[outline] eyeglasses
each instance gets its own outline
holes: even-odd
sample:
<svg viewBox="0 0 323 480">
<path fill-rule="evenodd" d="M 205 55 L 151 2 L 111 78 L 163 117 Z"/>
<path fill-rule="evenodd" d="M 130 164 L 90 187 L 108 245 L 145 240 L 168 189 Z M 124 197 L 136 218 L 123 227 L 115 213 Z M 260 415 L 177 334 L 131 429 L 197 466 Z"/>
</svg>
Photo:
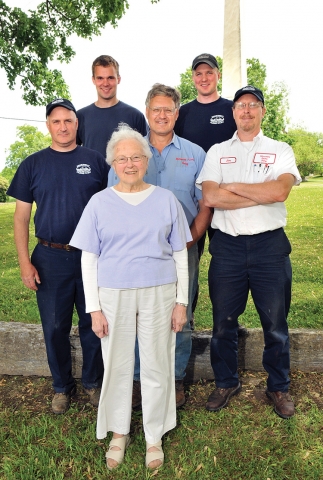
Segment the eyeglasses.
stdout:
<svg viewBox="0 0 323 480">
<path fill-rule="evenodd" d="M 263 107 L 263 104 L 260 102 L 252 102 L 248 103 L 236 102 L 234 105 L 235 108 L 241 110 L 239 109 L 244 109 L 247 107 L 250 109 L 254 109 L 258 107 Z"/>
<path fill-rule="evenodd" d="M 166 116 L 172 116 L 175 114 L 176 108 L 172 109 L 165 107 L 154 107 L 156 108 L 147 107 L 152 111 L 152 115 L 154 116 L 158 116 L 163 110 Z"/>
<path fill-rule="evenodd" d="M 129 158 L 133 163 L 139 163 L 144 159 L 142 158 L 147 158 L 147 156 L 138 154 L 135 154 L 131 156 L 119 156 L 115 159 L 113 161 L 119 164 L 126 164 Z"/>
</svg>

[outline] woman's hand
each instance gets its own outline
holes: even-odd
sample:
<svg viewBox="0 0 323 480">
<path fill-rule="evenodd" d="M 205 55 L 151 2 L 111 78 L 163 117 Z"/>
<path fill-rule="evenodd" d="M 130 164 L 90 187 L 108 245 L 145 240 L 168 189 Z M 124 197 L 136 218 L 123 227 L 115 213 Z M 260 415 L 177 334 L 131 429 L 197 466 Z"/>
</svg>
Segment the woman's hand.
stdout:
<svg viewBox="0 0 323 480">
<path fill-rule="evenodd" d="M 94 311 L 96 312 L 91 312 L 92 324 L 92 329 L 95 334 L 100 338 L 102 338 L 108 335 L 108 324 L 107 320 L 103 314 L 102 311 Z"/>
<path fill-rule="evenodd" d="M 176 304 L 173 310 L 172 315 L 172 330 L 176 333 L 182 331 L 184 325 L 186 324 L 187 320 L 186 311 L 186 307 L 182 305 L 178 304 Z"/>
</svg>

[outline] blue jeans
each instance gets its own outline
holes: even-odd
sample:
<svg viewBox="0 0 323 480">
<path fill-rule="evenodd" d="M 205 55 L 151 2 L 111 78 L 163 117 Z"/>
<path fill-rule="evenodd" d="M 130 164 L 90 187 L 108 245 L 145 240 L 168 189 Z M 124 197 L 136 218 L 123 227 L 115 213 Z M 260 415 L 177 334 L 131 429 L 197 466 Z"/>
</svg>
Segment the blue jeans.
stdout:
<svg viewBox="0 0 323 480">
<path fill-rule="evenodd" d="M 269 391 L 287 391 L 289 383 L 288 373 L 290 368 L 289 345 L 289 338 L 287 320 L 291 298 L 291 284 L 292 274 L 289 256 L 291 247 L 284 230 L 280 229 L 255 235 L 242 235 L 235 237 L 228 235 L 216 230 L 209 248 L 212 258 L 209 269 L 209 289 L 213 310 L 213 335 L 211 341 L 211 362 L 215 377 L 216 386 L 220 388 L 229 388 L 238 385 L 238 317 L 244 312 L 250 290 L 263 328 L 265 348 L 263 354 L 263 365 L 268 374 L 267 384 Z"/>
<path fill-rule="evenodd" d="M 199 268 L 199 261 L 197 243 L 188 250 L 189 289 L 188 294 L 189 303 L 187 309 L 187 321 L 182 330 L 176 334 L 175 366 L 175 380 L 182 380 L 185 376 L 185 371 L 190 357 L 192 345 L 191 334 L 191 327 L 190 323 L 192 315 L 192 303 L 197 289 Z M 135 351 L 135 357 L 134 380 L 139 382 L 140 378 L 140 363 L 138 343 L 136 338 Z"/>
<path fill-rule="evenodd" d="M 88 389 L 101 386 L 103 374 L 103 365 L 100 339 L 93 333 L 90 314 L 85 313 L 85 302 L 81 270 L 81 251 L 66 251 L 48 247 L 38 244 L 33 252 L 31 259 L 32 263 L 38 271 L 41 282 L 36 293 L 46 346 L 48 362 L 53 378 L 53 386 L 56 393 L 68 393 L 73 387 L 75 383 L 72 373 L 71 348 L 69 336 L 72 324 L 73 309 L 75 305 L 79 318 L 79 333 L 83 356 L 82 379 L 83 386 Z"/>
</svg>

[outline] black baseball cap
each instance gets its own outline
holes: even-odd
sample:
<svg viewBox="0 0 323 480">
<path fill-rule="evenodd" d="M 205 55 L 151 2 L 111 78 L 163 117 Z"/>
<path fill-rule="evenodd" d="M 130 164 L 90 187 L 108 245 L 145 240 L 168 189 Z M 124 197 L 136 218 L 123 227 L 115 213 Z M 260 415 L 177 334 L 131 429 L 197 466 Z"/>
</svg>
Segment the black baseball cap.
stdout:
<svg viewBox="0 0 323 480">
<path fill-rule="evenodd" d="M 55 99 L 46 106 L 46 118 L 48 117 L 54 108 L 59 107 L 63 107 L 76 113 L 76 110 L 73 104 L 67 99 L 62 98 L 58 98 L 56 99 Z"/>
<path fill-rule="evenodd" d="M 247 86 L 242 88 L 238 90 L 235 94 L 233 101 L 235 103 L 239 98 L 245 94 L 251 94 L 253 95 L 260 101 L 264 104 L 264 97 L 262 91 L 254 86 L 249 85 Z"/>
<path fill-rule="evenodd" d="M 199 64 L 204 63 L 208 64 L 211 68 L 217 68 L 219 69 L 218 63 L 216 59 L 213 55 L 205 53 L 203 53 L 195 58 L 192 63 L 192 70 L 195 70 L 196 68 Z"/>
</svg>

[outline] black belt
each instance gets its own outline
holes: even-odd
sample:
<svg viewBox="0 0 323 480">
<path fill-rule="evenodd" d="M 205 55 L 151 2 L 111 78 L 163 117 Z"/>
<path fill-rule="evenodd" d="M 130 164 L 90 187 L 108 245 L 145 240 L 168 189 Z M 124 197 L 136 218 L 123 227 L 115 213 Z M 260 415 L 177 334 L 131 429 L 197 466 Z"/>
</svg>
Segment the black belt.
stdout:
<svg viewBox="0 0 323 480">
<path fill-rule="evenodd" d="M 57 249 L 61 249 L 67 251 L 78 251 L 79 249 L 72 246 L 68 244 L 64 244 L 49 242 L 45 240 L 38 238 L 38 243 L 39 243 L 47 247 L 49 247 Z"/>
</svg>

